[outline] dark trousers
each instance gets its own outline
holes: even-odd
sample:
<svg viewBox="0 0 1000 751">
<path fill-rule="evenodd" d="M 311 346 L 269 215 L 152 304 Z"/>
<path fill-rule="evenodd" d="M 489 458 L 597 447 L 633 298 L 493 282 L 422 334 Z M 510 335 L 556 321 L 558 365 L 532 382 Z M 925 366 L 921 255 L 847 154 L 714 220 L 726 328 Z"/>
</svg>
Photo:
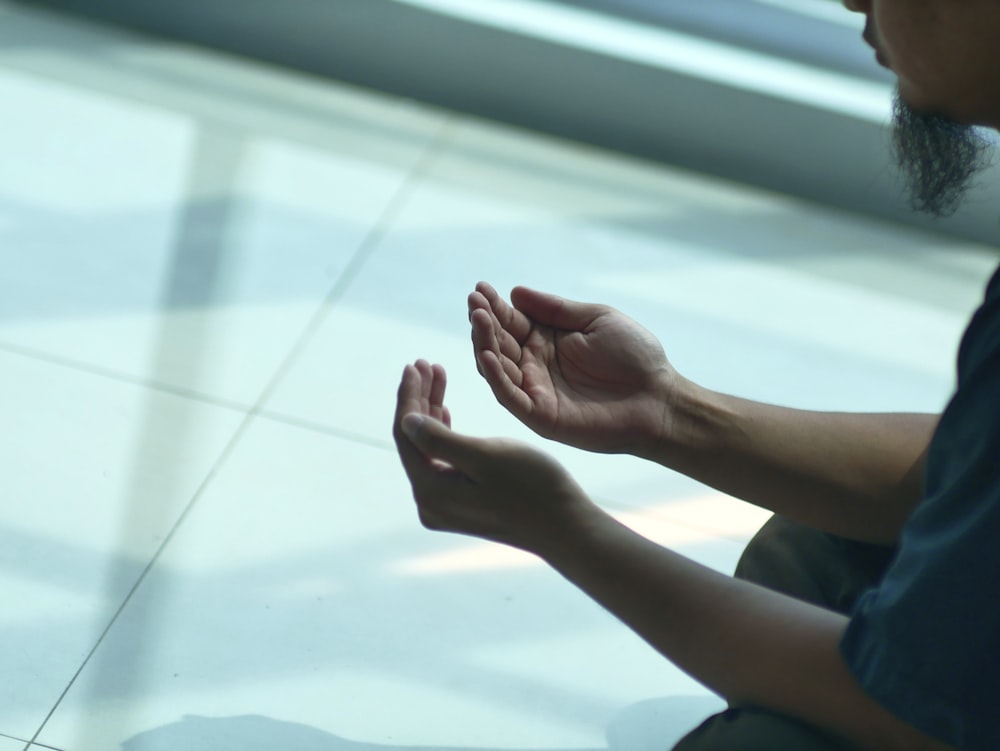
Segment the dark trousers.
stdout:
<svg viewBox="0 0 1000 751">
<path fill-rule="evenodd" d="M 850 612 L 857 597 L 881 579 L 893 555 L 893 549 L 846 540 L 775 516 L 752 539 L 738 564 L 736 576 L 803 600 L 846 614 Z M 854 751 L 852 746 L 823 730 L 772 712 L 750 707 L 732 707 L 726 711 L 709 719 L 676 745 L 673 751 Z"/>
</svg>

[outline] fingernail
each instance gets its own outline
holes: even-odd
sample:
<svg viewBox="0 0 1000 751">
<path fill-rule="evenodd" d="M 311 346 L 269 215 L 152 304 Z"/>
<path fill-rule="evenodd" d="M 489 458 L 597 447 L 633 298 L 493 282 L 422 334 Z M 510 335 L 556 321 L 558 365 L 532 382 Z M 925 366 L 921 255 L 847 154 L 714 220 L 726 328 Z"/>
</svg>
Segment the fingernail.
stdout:
<svg viewBox="0 0 1000 751">
<path fill-rule="evenodd" d="M 404 416 L 401 425 L 403 431 L 410 439 L 415 439 L 420 431 L 425 421 L 425 416 L 415 413 L 411 413 Z"/>
</svg>

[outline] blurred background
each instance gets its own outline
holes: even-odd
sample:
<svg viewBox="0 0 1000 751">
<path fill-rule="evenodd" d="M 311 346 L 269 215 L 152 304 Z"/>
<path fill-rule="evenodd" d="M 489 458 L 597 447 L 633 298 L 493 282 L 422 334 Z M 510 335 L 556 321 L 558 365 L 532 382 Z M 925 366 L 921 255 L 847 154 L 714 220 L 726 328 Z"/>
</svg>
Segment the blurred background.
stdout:
<svg viewBox="0 0 1000 751">
<path fill-rule="evenodd" d="M 211 0 L 179 0 L 168 5 L 151 0 L 34 0 L 30 5 L 69 11 L 424 101 L 432 104 L 783 191 L 837 206 L 929 227 L 931 221 L 912 214 L 902 199 L 885 151 L 886 90 L 893 78 L 876 64 L 870 48 L 858 42 L 864 18 L 845 11 L 840 0 L 538 0 Z M 995 187 L 968 204 L 957 218 L 933 226 L 981 241 L 993 241 L 997 223 L 992 212 L 1000 193 Z"/>
<path fill-rule="evenodd" d="M 499 407 L 476 372 L 469 346 L 466 297 L 480 279 L 506 293 L 517 283 L 620 308 L 658 335 L 678 370 L 710 388 L 807 409 L 939 411 L 952 393 L 957 342 L 996 265 L 997 179 L 988 173 L 956 217 L 934 224 L 907 211 L 885 149 L 892 83 L 860 39 L 861 21 L 829 0 L 0 0 L 0 641 L 0 751 L 252 751 L 281 748 L 297 751 L 662 751 L 723 704 L 532 557 L 421 529 L 389 433 L 402 365 L 422 356 L 446 365 L 455 427 L 469 433 L 517 437 L 557 456 L 597 501 L 634 529 L 710 567 L 729 573 L 767 513 L 633 457 L 588 455 L 535 437 Z"/>
</svg>

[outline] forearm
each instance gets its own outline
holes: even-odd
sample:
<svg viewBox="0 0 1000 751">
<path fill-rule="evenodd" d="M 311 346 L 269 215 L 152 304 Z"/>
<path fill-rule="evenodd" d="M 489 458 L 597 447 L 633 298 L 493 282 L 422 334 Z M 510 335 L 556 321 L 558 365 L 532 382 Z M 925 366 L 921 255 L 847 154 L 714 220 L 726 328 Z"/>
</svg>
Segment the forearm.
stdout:
<svg viewBox="0 0 1000 751">
<path fill-rule="evenodd" d="M 839 643 L 847 622 L 845 617 L 715 572 L 644 539 L 595 508 L 587 508 L 575 525 L 541 556 L 560 573 L 629 626 L 649 644 L 689 674 L 732 703 L 754 705 L 796 717 L 838 733 L 867 749 L 943 749 L 895 718 L 866 696 L 848 671 L 839 654 Z"/>
<path fill-rule="evenodd" d="M 652 445 L 644 456 L 729 494 L 810 525 L 855 539 L 892 545 L 906 520 L 922 496 L 924 455 L 940 416 L 925 414 L 862 414 L 815 412 L 769 405 L 710 392 L 686 381 L 670 406 L 666 438 Z"/>
</svg>

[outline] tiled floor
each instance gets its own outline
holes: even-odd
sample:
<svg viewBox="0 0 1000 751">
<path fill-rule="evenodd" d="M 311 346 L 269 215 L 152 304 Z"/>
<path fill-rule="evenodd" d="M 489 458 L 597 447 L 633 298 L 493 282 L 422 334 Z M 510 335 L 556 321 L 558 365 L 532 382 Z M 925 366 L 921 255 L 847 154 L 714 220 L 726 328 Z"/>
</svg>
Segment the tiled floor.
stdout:
<svg viewBox="0 0 1000 751">
<path fill-rule="evenodd" d="M 533 438 L 498 407 L 475 372 L 468 345 L 465 296 L 479 278 L 506 289 L 517 282 L 618 306 L 657 332 L 681 372 L 716 388 L 799 406 L 844 409 L 937 409 L 949 395 L 956 340 L 996 259 L 985 250 L 275 70 L 0 6 L 0 404 L 3 416 L 0 524 L 0 751 L 50 747 L 64 751 L 267 750 L 348 751 L 550 749 L 632 751 L 662 749 L 720 703 L 535 560 L 485 544 L 425 532 L 418 524 L 388 436 L 394 391 L 403 364 L 422 355 L 447 365 L 456 426 L 469 432 Z M 651 537 L 726 571 L 765 515 L 662 470 L 624 457 L 596 457 L 549 445 L 593 494 Z"/>
</svg>

